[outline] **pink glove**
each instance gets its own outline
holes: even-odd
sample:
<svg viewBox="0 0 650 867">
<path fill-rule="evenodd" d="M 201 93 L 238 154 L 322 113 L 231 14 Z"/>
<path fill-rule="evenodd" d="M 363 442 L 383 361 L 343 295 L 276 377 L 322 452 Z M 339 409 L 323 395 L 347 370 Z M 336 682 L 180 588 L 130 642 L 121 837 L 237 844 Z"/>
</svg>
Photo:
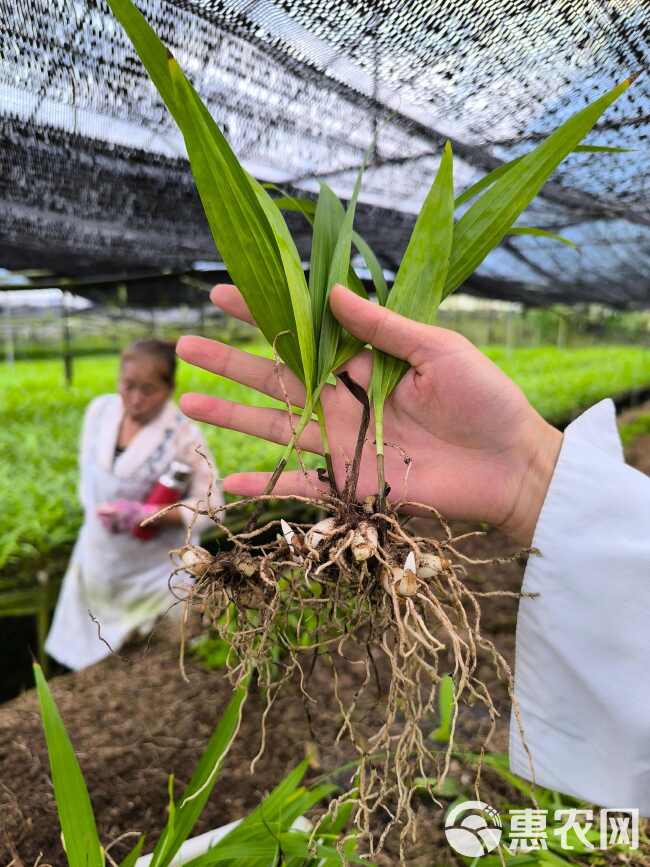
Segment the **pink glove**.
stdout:
<svg viewBox="0 0 650 867">
<path fill-rule="evenodd" d="M 130 532 L 144 520 L 159 511 L 160 506 L 153 504 L 147 504 L 130 500 L 121 499 L 100 505 L 96 512 L 102 524 L 109 532 L 116 533 Z"/>
</svg>

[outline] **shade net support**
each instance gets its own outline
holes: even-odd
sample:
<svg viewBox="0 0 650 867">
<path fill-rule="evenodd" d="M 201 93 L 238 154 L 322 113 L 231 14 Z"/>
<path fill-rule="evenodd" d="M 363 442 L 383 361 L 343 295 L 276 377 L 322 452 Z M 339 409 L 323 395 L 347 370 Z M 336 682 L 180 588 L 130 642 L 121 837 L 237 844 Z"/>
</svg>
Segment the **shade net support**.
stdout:
<svg viewBox="0 0 650 867">
<path fill-rule="evenodd" d="M 192 80 L 240 158 L 255 175 L 302 195 L 313 195 L 323 179 L 346 199 L 365 155 L 369 155 L 357 225 L 389 271 L 397 268 L 418 210 L 433 179 L 444 140 L 452 140 L 456 159 L 455 181 L 459 192 L 495 166 L 524 153 L 576 110 L 635 71 L 643 74 L 604 116 L 586 143 L 633 148 L 629 154 L 571 154 L 519 222 L 562 233 L 579 245 L 577 251 L 546 239 L 513 235 L 493 252 L 465 287 L 467 291 L 534 303 L 597 301 L 630 308 L 647 306 L 650 300 L 650 75 L 650 14 L 646 3 L 623 0 L 550 0 L 544 4 L 519 0 L 339 2 L 325 5 L 319 0 L 139 0 L 138 5 Z M 0 69 L 0 265 L 13 269 L 45 269 L 61 276 L 190 269 L 196 261 L 218 259 L 185 159 L 182 139 L 118 24 L 102 0 L 0 0 L 2 27 Z M 290 213 L 287 218 L 305 260 L 309 254 L 309 228 L 301 217 Z"/>
</svg>

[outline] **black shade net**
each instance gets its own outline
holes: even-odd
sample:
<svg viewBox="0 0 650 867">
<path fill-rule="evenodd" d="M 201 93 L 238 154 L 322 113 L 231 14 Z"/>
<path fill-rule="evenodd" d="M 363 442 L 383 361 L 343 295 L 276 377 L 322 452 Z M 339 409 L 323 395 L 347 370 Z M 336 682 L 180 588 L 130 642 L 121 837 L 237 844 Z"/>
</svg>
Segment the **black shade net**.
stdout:
<svg viewBox="0 0 650 867">
<path fill-rule="evenodd" d="M 138 5 L 194 83 L 243 163 L 258 177 L 302 194 L 315 192 L 323 178 L 344 198 L 350 194 L 358 167 L 369 150 L 357 226 L 389 271 L 397 268 L 416 215 L 435 174 L 445 138 L 455 146 L 455 182 L 459 192 L 490 169 L 526 151 L 572 113 L 632 73 L 647 71 L 650 54 L 650 6 L 627 0 L 469 0 L 397 0 L 324 3 L 320 0 L 140 0 Z M 184 156 L 182 139 L 119 25 L 101 0 L 0 0 L 0 265 L 14 269 L 46 268 L 65 276 L 190 269 L 196 261 L 218 259 Z M 650 75 L 646 72 L 606 113 L 586 143 L 634 148 L 630 154 L 571 154 L 519 223 L 561 233 L 578 244 L 577 251 L 548 239 L 514 235 L 491 254 L 465 288 L 476 294 L 535 303 L 600 301 L 628 308 L 650 304 Z M 287 215 L 303 257 L 309 258 L 309 230 L 301 216 Z"/>
</svg>

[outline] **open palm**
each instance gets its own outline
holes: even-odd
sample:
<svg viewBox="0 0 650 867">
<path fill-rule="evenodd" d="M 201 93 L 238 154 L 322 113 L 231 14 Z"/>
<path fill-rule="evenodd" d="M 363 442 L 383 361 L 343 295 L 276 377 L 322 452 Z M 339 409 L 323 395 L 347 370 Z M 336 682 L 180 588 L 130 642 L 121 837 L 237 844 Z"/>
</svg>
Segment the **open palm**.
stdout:
<svg viewBox="0 0 650 867">
<path fill-rule="evenodd" d="M 528 545 L 561 442 L 561 434 L 546 423 L 530 405 L 519 388 L 470 342 L 456 332 L 416 323 L 364 300 L 338 285 L 331 291 L 331 309 L 342 325 L 359 339 L 409 362 L 410 368 L 385 405 L 385 477 L 391 488 L 390 500 L 412 500 L 436 507 L 449 518 L 484 520 L 501 527 L 523 543 Z M 286 367 L 201 337 L 182 337 L 176 350 L 182 359 L 281 400 L 287 397 L 294 406 L 304 405 L 304 387 Z M 181 410 L 197 420 L 259 436 L 277 443 L 287 443 L 298 418 L 290 422 L 287 410 L 252 407 L 205 395 L 187 394 L 181 398 Z M 360 403 L 342 383 L 324 388 L 322 398 L 336 478 L 341 488 L 354 453 L 362 412 Z M 328 489 L 314 473 L 284 472 L 275 488 L 275 492 L 311 495 Z M 377 492 L 376 464 L 371 422 L 362 459 L 357 491 L 360 498 Z M 266 473 L 238 473 L 224 479 L 225 490 L 248 497 L 262 492 L 270 475 Z M 225 311 L 242 319 L 253 321 L 236 287 L 221 285 L 214 288 L 211 299 Z M 344 366 L 350 377 L 367 390 L 370 378 L 373 355 L 365 349 Z M 318 423 L 311 422 L 300 437 L 300 447 L 313 453 L 323 453 Z"/>
</svg>

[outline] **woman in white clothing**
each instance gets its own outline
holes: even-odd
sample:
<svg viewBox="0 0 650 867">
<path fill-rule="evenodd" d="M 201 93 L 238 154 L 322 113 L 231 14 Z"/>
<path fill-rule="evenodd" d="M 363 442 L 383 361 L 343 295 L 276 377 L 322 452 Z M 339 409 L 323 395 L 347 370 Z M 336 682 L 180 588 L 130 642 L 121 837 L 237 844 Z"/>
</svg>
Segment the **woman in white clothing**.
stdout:
<svg viewBox="0 0 650 867">
<path fill-rule="evenodd" d="M 118 394 L 107 394 L 92 400 L 86 411 L 81 439 L 79 466 L 79 495 L 84 511 L 84 521 L 67 570 L 46 645 L 49 655 L 75 671 L 97 661 L 118 649 L 134 631 L 147 632 L 159 616 L 178 617 L 182 606 L 176 604 L 188 575 L 175 577 L 175 592 L 168 585 L 173 568 L 168 551 L 185 543 L 190 524 L 193 543 L 212 522 L 184 507 L 171 510 L 155 523 L 152 538 L 140 539 L 133 533 L 143 520 L 161 508 L 144 502 L 158 481 L 174 463 L 181 462 L 189 472 L 183 502 L 190 506 L 205 505 L 209 490 L 212 509 L 224 504 L 219 484 L 207 462 L 218 472 L 199 429 L 182 414 L 171 400 L 174 386 L 175 366 L 174 345 L 157 340 L 141 340 L 127 348 L 121 358 Z"/>
</svg>

